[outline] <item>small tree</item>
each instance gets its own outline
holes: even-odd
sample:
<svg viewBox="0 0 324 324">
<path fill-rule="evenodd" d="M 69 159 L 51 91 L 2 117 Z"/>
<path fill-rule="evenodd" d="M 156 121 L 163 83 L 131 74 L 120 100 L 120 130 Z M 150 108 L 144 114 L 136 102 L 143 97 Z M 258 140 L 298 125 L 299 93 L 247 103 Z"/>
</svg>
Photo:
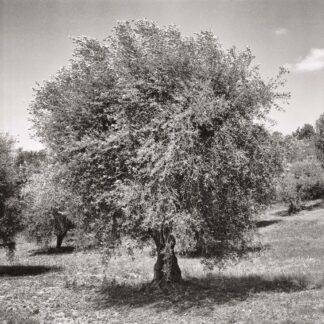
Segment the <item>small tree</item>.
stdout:
<svg viewBox="0 0 324 324">
<path fill-rule="evenodd" d="M 323 198 L 324 196 L 324 171 L 319 161 L 315 159 L 305 159 L 307 160 L 297 161 L 289 165 L 286 171 L 279 181 L 278 193 L 278 197 L 289 204 L 288 213 L 295 213 L 301 210 L 303 202 L 309 200 Z"/>
<path fill-rule="evenodd" d="M 18 198 L 18 193 L 16 181 L 16 175 L 14 165 L 14 161 L 13 140 L 6 135 L 0 133 L 0 247 L 4 247 L 8 249 L 10 255 L 14 251 L 15 244 L 14 238 L 17 232 L 21 229 L 19 216 L 20 212 L 20 204 Z"/>
<path fill-rule="evenodd" d="M 72 211 L 72 196 L 62 185 L 60 180 L 61 170 L 54 165 L 44 163 L 38 172 L 32 174 L 22 190 L 22 194 L 24 203 L 23 214 L 23 220 L 26 233 L 29 239 L 35 240 L 39 243 L 43 242 L 48 243 L 54 235 L 56 237 L 56 247 L 61 248 L 62 242 L 68 231 L 72 229 L 74 225 L 71 219 Z"/>
<path fill-rule="evenodd" d="M 258 68 L 252 65 L 253 57 L 249 49 L 241 52 L 233 48 L 225 51 L 211 32 L 201 32 L 192 37 L 183 37 L 175 26 L 161 28 L 149 21 L 138 21 L 133 25 L 127 22 L 118 24 L 113 35 L 102 42 L 84 37 L 75 40 L 76 46 L 70 66 L 62 69 L 55 77 L 37 89 L 31 111 L 37 132 L 47 146 L 53 150 L 58 161 L 67 168 L 69 177 L 68 184 L 83 200 L 82 222 L 105 246 L 114 247 L 124 235 L 129 235 L 138 241 L 153 239 L 157 249 L 157 261 L 154 268 L 154 280 L 158 282 L 181 281 L 181 274 L 174 251 L 176 238 L 188 247 L 196 236 L 201 239 L 204 256 L 217 262 L 245 250 L 253 224 L 253 217 L 263 205 L 268 203 L 272 193 L 273 179 L 281 170 L 281 156 L 269 134 L 262 124 L 271 108 L 277 105 L 276 101 L 287 97 L 276 90 L 283 84 L 280 78 L 283 69 L 277 78 L 264 81 L 259 74 Z"/>
</svg>

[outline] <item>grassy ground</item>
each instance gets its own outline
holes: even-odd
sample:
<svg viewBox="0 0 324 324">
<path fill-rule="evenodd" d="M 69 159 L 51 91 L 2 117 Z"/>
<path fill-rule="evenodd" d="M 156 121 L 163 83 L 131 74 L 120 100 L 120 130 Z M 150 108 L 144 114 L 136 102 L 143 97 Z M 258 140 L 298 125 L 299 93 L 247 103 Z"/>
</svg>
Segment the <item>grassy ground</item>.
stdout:
<svg viewBox="0 0 324 324">
<path fill-rule="evenodd" d="M 264 214 L 258 223 L 260 238 L 266 248 L 259 253 L 252 253 L 250 257 L 221 271 L 205 271 L 198 259 L 180 259 L 179 263 L 182 269 L 184 278 L 188 280 L 184 285 L 167 291 L 150 289 L 145 283 L 151 280 L 154 261 L 147 253 L 135 260 L 125 256 L 115 259 L 105 269 L 98 254 L 75 252 L 68 248 L 62 253 L 34 253 L 35 246 L 22 241 L 18 244 L 16 259 L 11 264 L 6 260 L 4 252 L 0 249 L 0 323 L 149 323 L 304 323 L 324 323 L 324 207 L 319 205 L 304 211 L 294 216 L 287 216 L 279 209 L 273 209 Z"/>
</svg>

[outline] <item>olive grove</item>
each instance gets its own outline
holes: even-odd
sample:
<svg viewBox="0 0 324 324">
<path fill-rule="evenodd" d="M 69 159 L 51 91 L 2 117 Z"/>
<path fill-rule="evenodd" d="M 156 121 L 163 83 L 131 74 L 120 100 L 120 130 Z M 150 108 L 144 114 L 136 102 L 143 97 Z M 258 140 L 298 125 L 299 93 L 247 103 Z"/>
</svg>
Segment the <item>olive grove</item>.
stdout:
<svg viewBox="0 0 324 324">
<path fill-rule="evenodd" d="M 277 194 L 277 200 L 282 201 L 288 204 L 288 213 L 292 214 L 304 209 L 306 201 L 324 198 L 324 173 L 323 164 L 321 159 L 323 152 L 321 148 L 321 143 L 323 136 L 321 132 L 321 116 L 317 122 L 316 129 L 311 125 L 307 124 L 297 130 L 290 135 L 283 136 L 282 134 L 276 134 L 278 143 L 282 148 L 283 153 L 285 157 L 285 171 L 278 177 Z"/>
</svg>

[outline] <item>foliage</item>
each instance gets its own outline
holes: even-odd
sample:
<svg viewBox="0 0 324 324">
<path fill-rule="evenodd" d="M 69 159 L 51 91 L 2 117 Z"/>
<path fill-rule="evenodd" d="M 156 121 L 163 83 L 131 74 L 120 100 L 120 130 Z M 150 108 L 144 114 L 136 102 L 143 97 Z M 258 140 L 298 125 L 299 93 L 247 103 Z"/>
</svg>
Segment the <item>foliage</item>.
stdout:
<svg viewBox="0 0 324 324">
<path fill-rule="evenodd" d="M 72 195 L 61 185 L 61 181 L 63 172 L 57 165 L 43 162 L 38 172 L 32 174 L 22 189 L 23 205 L 23 220 L 26 234 L 29 239 L 35 240 L 39 243 L 43 242 L 48 243 L 54 235 L 57 237 L 57 247 L 60 248 L 63 240 L 68 231 L 73 228 L 73 223 L 71 219 L 72 211 Z"/>
<path fill-rule="evenodd" d="M 304 201 L 312 199 L 323 198 L 324 194 L 324 171 L 318 159 L 320 155 L 319 145 L 320 121 L 319 119 L 315 132 L 313 125 L 305 124 L 301 129 L 299 128 L 291 135 L 284 136 L 280 133 L 274 133 L 273 135 L 281 148 L 285 157 L 286 170 L 282 176 L 278 179 L 277 194 L 277 200 L 289 203 L 289 212 L 292 213 L 299 211 L 302 207 Z"/>
<path fill-rule="evenodd" d="M 298 139 L 299 140 L 305 139 L 306 140 L 311 140 L 314 138 L 315 134 L 315 130 L 313 126 L 309 124 L 303 124 L 305 125 L 301 128 L 298 127 L 298 128 L 292 135 Z"/>
<path fill-rule="evenodd" d="M 44 150 L 36 151 L 28 151 L 24 150 L 20 147 L 15 154 L 15 167 L 17 171 L 18 177 L 18 184 L 21 186 L 25 184 L 30 176 L 34 173 L 39 171 L 40 168 L 42 163 L 46 160 L 46 153 Z"/>
<path fill-rule="evenodd" d="M 286 171 L 280 180 L 279 183 L 278 193 L 279 199 L 289 203 L 289 212 L 292 213 L 297 212 L 301 207 L 302 202 L 307 200 L 323 198 L 324 196 L 324 171 L 319 161 L 315 159 L 305 159 L 307 160 L 297 161 L 289 165 Z"/>
<path fill-rule="evenodd" d="M 277 91 L 283 84 L 281 77 L 285 71 L 281 69 L 278 77 L 266 81 L 261 78 L 257 67 L 252 64 L 254 58 L 249 49 L 241 52 L 233 48 L 225 51 L 211 32 L 201 32 L 192 37 L 183 37 L 175 26 L 160 28 L 154 22 L 138 21 L 133 24 L 127 22 L 118 24 L 113 34 L 103 42 L 84 37 L 75 39 L 76 46 L 70 66 L 61 69 L 54 78 L 35 89 L 35 99 L 30 109 L 38 135 L 48 147 L 52 149 L 58 161 L 67 168 L 68 184 L 83 200 L 82 223 L 102 242 L 111 247 L 125 234 L 141 241 L 152 237 L 160 254 L 177 237 L 186 248 L 197 234 L 203 241 L 205 257 L 214 257 L 218 260 L 244 250 L 248 241 L 247 235 L 253 226 L 253 217 L 261 207 L 269 202 L 273 189 L 273 179 L 281 170 L 281 155 L 278 147 L 262 124 L 271 108 L 277 107 L 277 100 L 287 98 L 286 94 Z"/>
<path fill-rule="evenodd" d="M 21 229 L 19 216 L 20 212 L 20 204 L 18 199 L 18 195 L 16 183 L 16 175 L 14 165 L 14 161 L 13 140 L 6 135 L 0 133 L 0 247 L 4 247 L 8 248 L 10 253 L 12 253 L 15 245 L 14 240 L 15 234 Z"/>
<path fill-rule="evenodd" d="M 317 151 L 317 155 L 320 161 L 322 161 L 323 164 L 324 162 L 324 114 L 322 114 L 316 122 L 316 132 L 315 143 Z"/>
<path fill-rule="evenodd" d="M 280 150 L 284 157 L 285 164 L 289 164 L 308 159 L 316 159 L 316 150 L 314 140 L 314 138 L 310 140 L 302 139 L 297 139 L 296 136 L 288 135 L 284 135 L 279 132 L 273 132 L 272 137 L 273 141 L 277 142 L 277 144 L 280 148 Z"/>
</svg>

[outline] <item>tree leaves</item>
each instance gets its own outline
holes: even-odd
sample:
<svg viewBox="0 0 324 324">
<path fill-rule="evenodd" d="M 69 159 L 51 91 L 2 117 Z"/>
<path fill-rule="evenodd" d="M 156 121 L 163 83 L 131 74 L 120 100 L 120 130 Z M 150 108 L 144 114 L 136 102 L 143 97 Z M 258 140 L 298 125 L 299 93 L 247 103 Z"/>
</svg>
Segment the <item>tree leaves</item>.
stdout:
<svg viewBox="0 0 324 324">
<path fill-rule="evenodd" d="M 14 155 L 13 146 L 14 142 L 11 138 L 4 134 L 0 133 L 0 240 L 1 246 L 9 247 L 13 246 L 14 238 L 15 234 L 21 229 L 20 218 L 19 219 L 20 211 L 20 203 L 18 199 L 17 173 L 14 164 Z"/>
<path fill-rule="evenodd" d="M 37 133 L 53 151 L 58 161 L 66 167 L 70 190 L 80 196 L 87 210 L 84 214 L 85 224 L 92 224 L 91 229 L 102 239 L 108 236 L 118 239 L 123 235 L 129 235 L 140 240 L 152 230 L 159 230 L 163 225 L 172 228 L 175 234 L 190 242 L 192 233 L 205 237 L 202 241 L 209 246 L 207 256 L 212 256 L 211 241 L 219 258 L 241 248 L 246 242 L 246 233 L 252 226 L 252 217 L 262 205 L 268 203 L 273 186 L 273 177 L 281 171 L 281 157 L 269 134 L 262 125 L 270 109 L 278 104 L 277 99 L 286 99 L 288 95 L 277 92 L 284 71 L 279 71 L 279 77 L 265 81 L 260 75 L 257 67 L 252 65 L 253 56 L 250 50 L 240 51 L 234 48 L 225 51 L 212 32 L 201 32 L 191 37 L 183 37 L 175 26 L 162 28 L 151 22 L 144 20 L 132 23 L 122 21 L 114 28 L 114 33 L 103 42 L 84 37 L 75 39 L 76 46 L 70 66 L 63 69 L 51 80 L 46 82 L 36 90 L 35 99 L 30 109 Z"/>
</svg>

